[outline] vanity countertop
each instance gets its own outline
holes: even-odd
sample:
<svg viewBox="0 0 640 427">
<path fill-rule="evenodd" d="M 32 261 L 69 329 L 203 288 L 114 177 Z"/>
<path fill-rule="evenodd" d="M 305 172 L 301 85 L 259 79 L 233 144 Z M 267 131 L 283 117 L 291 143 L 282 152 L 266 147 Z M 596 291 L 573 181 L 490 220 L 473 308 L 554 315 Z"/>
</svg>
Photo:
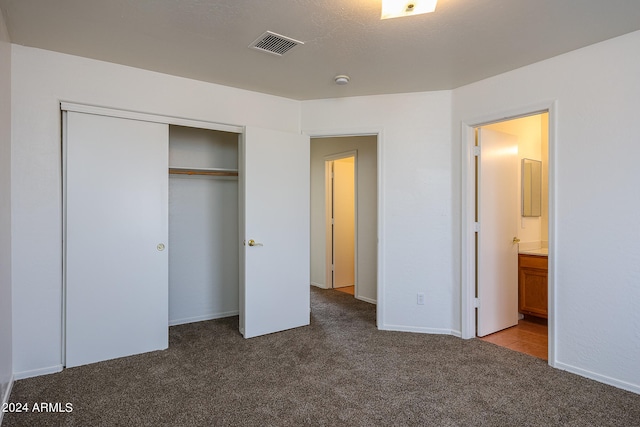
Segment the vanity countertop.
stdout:
<svg viewBox="0 0 640 427">
<path fill-rule="evenodd" d="M 539 249 L 535 249 L 521 250 L 520 249 L 519 254 L 533 255 L 538 256 L 548 256 L 548 248 L 537 248 Z"/>
</svg>

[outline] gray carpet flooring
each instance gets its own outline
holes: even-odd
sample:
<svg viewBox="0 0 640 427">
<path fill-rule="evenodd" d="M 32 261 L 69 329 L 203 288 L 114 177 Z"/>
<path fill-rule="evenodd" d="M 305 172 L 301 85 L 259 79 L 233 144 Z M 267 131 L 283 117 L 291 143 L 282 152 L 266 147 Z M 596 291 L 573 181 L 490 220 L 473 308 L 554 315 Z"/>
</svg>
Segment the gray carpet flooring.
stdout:
<svg viewBox="0 0 640 427">
<path fill-rule="evenodd" d="M 478 340 L 463 340 L 455 337 L 380 331 L 375 328 L 375 307 L 343 293 L 312 288 L 312 326 L 246 340 L 238 334 L 238 317 L 170 327 L 170 349 L 69 369 L 57 374 L 16 381 L 11 395 L 10 402 L 47 402 L 72 403 L 73 411 L 69 413 L 6 413 L 2 426 L 359 426 L 640 426 L 640 396 L 549 367 L 544 361 Z"/>
</svg>

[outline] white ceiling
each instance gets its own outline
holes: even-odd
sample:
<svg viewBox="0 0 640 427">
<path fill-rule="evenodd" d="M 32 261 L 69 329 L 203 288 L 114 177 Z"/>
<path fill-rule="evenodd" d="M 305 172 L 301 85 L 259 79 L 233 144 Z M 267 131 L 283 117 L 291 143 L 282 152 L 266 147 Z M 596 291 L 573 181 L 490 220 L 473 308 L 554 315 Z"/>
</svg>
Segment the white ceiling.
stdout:
<svg viewBox="0 0 640 427">
<path fill-rule="evenodd" d="M 67 53 L 300 100 L 391 93 L 450 89 L 633 31 L 640 29 L 640 0 L 440 0 L 435 13 L 380 21 L 380 0 L 0 0 L 12 43 Z M 305 42 L 281 57 L 249 49 L 248 45 L 267 30 Z M 336 86 L 332 80 L 336 74 L 348 74 L 352 79 L 348 86 Z"/>
</svg>

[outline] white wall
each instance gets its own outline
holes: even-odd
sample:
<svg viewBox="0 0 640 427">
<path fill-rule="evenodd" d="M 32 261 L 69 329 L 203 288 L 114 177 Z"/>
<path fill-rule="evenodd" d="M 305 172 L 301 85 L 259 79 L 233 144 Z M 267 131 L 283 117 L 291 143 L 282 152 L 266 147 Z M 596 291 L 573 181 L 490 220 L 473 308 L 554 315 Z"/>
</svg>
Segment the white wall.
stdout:
<svg viewBox="0 0 640 427">
<path fill-rule="evenodd" d="M 377 142 L 377 136 L 362 136 L 319 138 L 312 138 L 311 144 L 311 281 L 315 286 L 325 287 L 328 282 L 326 277 L 325 190 L 325 157 L 331 155 L 357 150 L 357 205 L 358 240 L 357 263 L 358 281 L 357 298 L 373 303 L 377 301 Z"/>
<path fill-rule="evenodd" d="M 238 125 L 252 125 L 298 133 L 300 112 L 297 101 L 225 87 L 53 52 L 12 45 L 12 156 L 13 278 L 13 369 L 17 378 L 58 371 L 62 365 L 61 346 L 62 253 L 60 124 L 61 117 L 59 104 L 61 100 Z"/>
<path fill-rule="evenodd" d="M 551 134 L 556 137 L 550 141 L 550 185 L 554 188 L 555 230 L 552 215 L 550 219 L 550 275 L 555 287 L 555 309 L 550 315 L 555 318 L 556 359 L 550 362 L 558 367 L 625 388 L 640 392 L 640 333 L 640 228 L 637 221 L 640 208 L 640 192 L 638 169 L 640 146 L 637 127 L 640 95 L 640 58 L 633 53 L 640 50 L 639 31 L 453 90 L 453 143 L 451 148 L 454 176 L 454 212 L 461 212 L 461 146 L 460 135 L 461 123 L 492 115 L 500 117 L 512 111 L 553 100 L 557 102 L 556 117 L 550 117 Z M 459 253 L 460 230 L 456 225 L 454 253 Z M 460 269 L 460 260 L 457 254 L 454 258 L 455 271 Z M 456 288 L 454 301 L 461 297 Z"/>
<path fill-rule="evenodd" d="M 454 274 L 452 262 L 454 228 L 459 229 L 452 221 L 452 197 L 451 164 L 459 160 L 452 158 L 451 142 L 451 92 L 436 92 L 373 96 L 307 101 L 302 103 L 302 131 L 311 135 L 334 134 L 351 134 L 382 131 L 379 140 L 379 171 L 381 178 L 379 191 L 381 204 L 380 218 L 383 225 L 378 242 L 382 249 L 379 264 L 382 294 L 378 294 L 378 326 L 382 329 L 448 333 L 457 333 L 460 324 L 452 318 L 453 307 L 459 305 L 459 300 L 453 300 Z M 425 293 L 425 305 L 416 305 L 417 293 Z"/>
<path fill-rule="evenodd" d="M 0 403 L 4 402 L 5 395 L 9 388 L 12 378 L 12 312 L 11 273 L 11 137 L 11 47 L 2 11 L 0 9 Z M 0 423 L 2 419 L 2 413 L 0 413 Z"/>
</svg>

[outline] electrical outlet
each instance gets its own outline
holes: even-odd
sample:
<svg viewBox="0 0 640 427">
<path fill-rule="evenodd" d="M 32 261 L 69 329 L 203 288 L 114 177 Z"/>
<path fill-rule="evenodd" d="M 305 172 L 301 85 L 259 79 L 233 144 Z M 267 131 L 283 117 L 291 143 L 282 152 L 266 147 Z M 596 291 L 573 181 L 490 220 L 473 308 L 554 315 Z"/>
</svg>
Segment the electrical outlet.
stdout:
<svg viewBox="0 0 640 427">
<path fill-rule="evenodd" d="M 418 293 L 417 296 L 417 304 L 420 305 L 424 305 L 425 301 L 425 295 L 422 293 Z"/>
</svg>

